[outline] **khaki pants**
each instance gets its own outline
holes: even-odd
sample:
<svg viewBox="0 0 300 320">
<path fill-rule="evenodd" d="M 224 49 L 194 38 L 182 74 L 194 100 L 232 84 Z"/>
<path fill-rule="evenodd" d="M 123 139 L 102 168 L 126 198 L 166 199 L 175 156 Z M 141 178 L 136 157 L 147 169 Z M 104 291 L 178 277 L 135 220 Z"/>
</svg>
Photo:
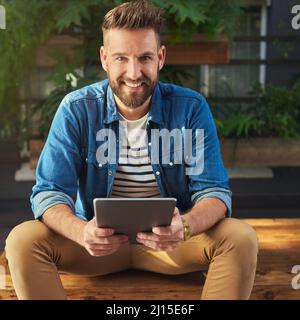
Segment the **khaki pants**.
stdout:
<svg viewBox="0 0 300 320">
<path fill-rule="evenodd" d="M 202 294 L 202 299 L 248 299 L 252 290 L 255 274 L 258 248 L 256 233 L 249 225 L 239 220 L 231 218 L 227 218 L 222 220 L 206 232 L 193 237 L 170 252 L 156 251 L 141 245 L 124 245 L 122 249 L 110 255 L 102 257 L 93 257 L 80 245 L 57 234 L 50 230 L 46 225 L 39 221 L 28 221 L 15 227 L 8 236 L 5 250 L 15 290 L 19 299 L 66 299 L 66 294 L 61 282 L 58 271 L 89 276 L 103 275 L 131 268 L 151 271 L 164 274 L 180 274 L 197 271 L 209 266 L 206 280 Z"/>
</svg>

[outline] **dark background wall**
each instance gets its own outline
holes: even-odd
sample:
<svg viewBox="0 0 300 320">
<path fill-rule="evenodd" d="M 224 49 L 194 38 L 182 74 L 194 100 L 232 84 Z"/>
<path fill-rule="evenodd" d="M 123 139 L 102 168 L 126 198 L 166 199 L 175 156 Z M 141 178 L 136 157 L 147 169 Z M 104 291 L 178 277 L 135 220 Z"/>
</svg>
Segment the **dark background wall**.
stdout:
<svg viewBox="0 0 300 320">
<path fill-rule="evenodd" d="M 4 241 L 13 226 L 25 220 L 28 220 L 32 218 L 29 201 L 29 196 L 34 182 L 15 182 L 15 172 L 20 168 L 21 162 L 19 150 L 16 141 L 0 141 L 0 252 L 4 246 Z"/>
<path fill-rule="evenodd" d="M 295 79 L 300 77 L 300 30 L 294 30 L 291 25 L 291 22 L 294 15 L 291 12 L 293 5 L 300 4 L 300 1 L 290 0 L 272 0 L 271 5 L 268 9 L 268 37 L 272 37 L 272 41 L 268 42 L 267 59 L 272 61 L 277 60 L 281 60 L 281 62 L 274 63 L 267 65 L 267 83 L 271 83 L 275 85 L 287 85 L 292 83 Z M 285 54 L 289 54 L 286 57 Z"/>
</svg>

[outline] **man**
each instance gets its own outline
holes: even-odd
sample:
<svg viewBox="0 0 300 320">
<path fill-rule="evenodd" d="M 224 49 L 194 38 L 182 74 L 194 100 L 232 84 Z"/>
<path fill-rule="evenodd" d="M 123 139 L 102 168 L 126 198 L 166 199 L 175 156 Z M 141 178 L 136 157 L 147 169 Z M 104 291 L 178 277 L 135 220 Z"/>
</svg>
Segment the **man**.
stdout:
<svg viewBox="0 0 300 320">
<path fill-rule="evenodd" d="M 254 230 L 243 222 L 231 218 L 231 193 L 228 187 L 227 175 L 222 162 L 216 130 L 207 102 L 199 93 L 177 86 L 158 82 L 158 75 L 164 64 L 166 49 L 160 42 L 160 31 L 162 23 L 162 12 L 144 0 L 120 5 L 106 14 L 102 27 L 104 43 L 100 50 L 100 59 L 109 79 L 73 92 L 64 98 L 55 117 L 37 168 L 37 179 L 31 198 L 35 221 L 26 222 L 14 228 L 6 242 L 6 253 L 15 289 L 19 299 L 65 299 L 66 295 L 57 271 L 88 275 L 102 275 L 129 268 L 133 268 L 168 274 L 178 274 L 200 270 L 209 266 L 207 277 L 202 294 L 202 299 L 249 299 L 255 275 L 257 252 L 257 239 Z M 170 227 L 156 227 L 150 232 L 137 234 L 138 244 L 129 244 L 126 235 L 115 235 L 112 229 L 97 227 L 93 218 L 92 202 L 95 197 L 177 197 L 177 205 Z M 159 163 L 153 163 L 151 149 L 150 132 L 155 129 L 179 129 L 204 130 L 203 168 L 199 172 L 193 171 L 188 175 L 185 169 L 194 167 L 190 162 L 176 163 L 174 152 L 170 154 L 170 162 L 162 163 L 163 152 L 159 152 Z M 121 150 L 117 162 L 107 161 L 98 152 L 104 142 L 97 134 L 104 129 L 116 133 L 117 150 Z M 124 155 L 139 160 L 135 163 L 124 161 Z M 126 128 L 127 133 L 119 138 L 120 128 Z M 137 136 L 135 130 L 147 132 L 146 136 Z M 193 149 L 201 137 L 193 137 Z M 137 156 L 131 156 L 137 150 Z"/>
</svg>

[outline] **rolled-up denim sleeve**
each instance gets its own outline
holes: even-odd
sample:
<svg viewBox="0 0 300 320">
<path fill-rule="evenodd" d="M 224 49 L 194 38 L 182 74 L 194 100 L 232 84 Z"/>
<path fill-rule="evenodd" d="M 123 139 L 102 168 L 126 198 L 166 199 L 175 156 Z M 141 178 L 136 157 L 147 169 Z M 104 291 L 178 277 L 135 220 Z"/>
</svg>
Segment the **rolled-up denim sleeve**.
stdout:
<svg viewBox="0 0 300 320">
<path fill-rule="evenodd" d="M 210 189 L 205 189 L 201 191 L 195 193 L 192 197 L 192 202 L 195 204 L 201 200 L 205 198 L 216 198 L 222 201 L 225 205 L 227 209 L 226 217 L 230 217 L 232 214 L 232 199 L 231 201 L 232 192 L 228 189 L 216 188 L 212 188 Z"/>
<path fill-rule="evenodd" d="M 204 198 L 212 197 L 223 201 L 227 208 L 226 216 L 231 216 L 232 212 L 232 201 L 231 199 L 232 193 L 229 188 L 229 184 L 227 172 L 224 166 L 221 154 L 220 146 L 214 121 L 208 104 L 204 97 L 200 97 L 198 105 L 194 107 L 189 126 L 194 131 L 201 129 L 201 135 L 193 135 L 193 150 L 198 151 L 198 163 L 195 162 L 199 169 L 194 171 L 189 177 L 189 190 L 191 195 L 191 199 L 194 204 Z M 197 149 L 198 148 L 196 139 L 201 139 L 201 148 Z"/>
<path fill-rule="evenodd" d="M 51 207 L 58 204 L 63 204 L 68 205 L 74 212 L 75 210 L 75 205 L 73 199 L 65 193 L 58 191 L 43 191 L 38 193 L 33 197 L 32 198 L 32 207 L 34 215 L 36 219 L 40 218 L 45 211 Z"/>
<path fill-rule="evenodd" d="M 54 118 L 44 147 L 39 159 L 36 171 L 36 184 L 34 185 L 30 199 L 33 212 L 36 219 L 40 218 L 45 211 L 56 204 L 67 204 L 74 212 L 74 204 L 76 200 L 78 185 L 78 179 L 82 161 L 80 143 L 80 122 L 73 105 L 66 96 L 61 103 Z"/>
</svg>

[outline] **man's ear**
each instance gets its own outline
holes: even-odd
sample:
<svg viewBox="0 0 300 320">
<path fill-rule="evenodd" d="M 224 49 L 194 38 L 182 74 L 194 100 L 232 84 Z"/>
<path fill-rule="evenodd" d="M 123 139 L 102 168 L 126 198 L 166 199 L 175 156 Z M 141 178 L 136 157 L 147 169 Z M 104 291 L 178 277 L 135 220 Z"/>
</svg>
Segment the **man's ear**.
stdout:
<svg viewBox="0 0 300 320">
<path fill-rule="evenodd" d="M 166 47 L 163 45 L 162 45 L 159 50 L 158 53 L 159 65 L 159 69 L 160 71 L 163 67 L 165 62 L 166 54 Z"/>
<path fill-rule="evenodd" d="M 101 46 L 99 52 L 100 59 L 102 66 L 102 67 L 106 72 L 107 70 L 107 56 L 104 46 Z"/>
</svg>

